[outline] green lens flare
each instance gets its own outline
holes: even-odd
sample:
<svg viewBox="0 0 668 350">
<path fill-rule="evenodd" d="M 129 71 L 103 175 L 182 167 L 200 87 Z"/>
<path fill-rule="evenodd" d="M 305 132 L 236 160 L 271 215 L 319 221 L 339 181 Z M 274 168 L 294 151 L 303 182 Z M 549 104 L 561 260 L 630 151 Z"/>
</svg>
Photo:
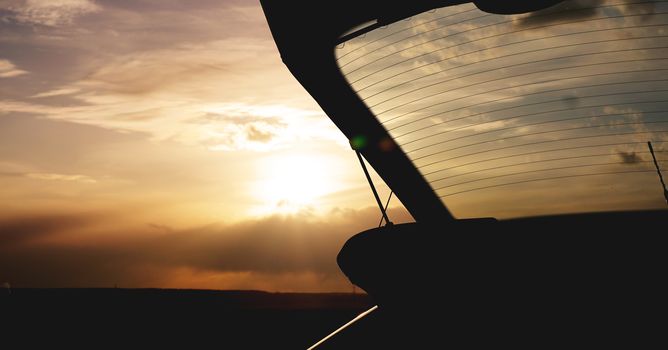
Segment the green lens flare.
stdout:
<svg viewBox="0 0 668 350">
<path fill-rule="evenodd" d="M 358 150 L 362 149 L 367 145 L 367 141 L 366 137 L 362 135 L 358 135 L 350 139 L 350 143 L 353 149 Z"/>
</svg>

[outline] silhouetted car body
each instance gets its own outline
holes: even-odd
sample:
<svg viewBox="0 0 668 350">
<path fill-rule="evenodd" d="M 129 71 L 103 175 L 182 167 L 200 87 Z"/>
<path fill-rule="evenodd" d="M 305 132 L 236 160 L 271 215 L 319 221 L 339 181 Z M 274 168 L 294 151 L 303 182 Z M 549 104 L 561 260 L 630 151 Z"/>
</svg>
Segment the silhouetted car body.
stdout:
<svg viewBox="0 0 668 350">
<path fill-rule="evenodd" d="M 483 345 L 595 347 L 660 340 L 656 315 L 666 311 L 660 296 L 666 291 L 661 282 L 666 264 L 664 237 L 668 216 L 645 141 L 660 144 L 664 153 L 667 133 L 666 77 L 668 10 L 663 2 L 599 1 L 480 1 L 473 5 L 466 1 L 342 1 L 322 2 L 261 0 L 264 10 L 284 63 L 349 140 L 364 139 L 358 149 L 416 219 L 416 223 L 386 226 L 359 233 L 347 242 L 338 256 L 339 266 L 352 282 L 366 290 L 380 305 L 380 314 L 321 346 L 326 347 L 433 344 L 440 346 L 479 347 Z M 513 158 L 513 162 L 448 174 L 453 169 Z M 415 15 L 418 23 L 381 33 L 388 26 Z M 510 214 L 513 203 L 527 212 L 546 213 L 526 218 Z M 492 175 L 443 185 L 442 181 L 486 172 Z M 441 22 L 446 20 L 441 37 L 430 38 Z M 455 162 L 489 152 L 496 157 Z M 442 125 L 467 118 L 472 122 L 446 128 Z M 447 207 L 451 205 L 468 219 L 457 219 Z M 347 48 L 358 37 L 378 34 Z M 519 166 L 512 174 L 492 172 Z M 378 99 L 389 90 L 398 92 L 389 98 Z M 425 68 L 421 75 L 409 77 L 408 73 Z M 446 12 L 428 17 L 436 8 Z M 488 54 L 466 61 L 465 56 Z M 499 138 L 476 138 L 495 133 Z M 454 53 L 449 56 L 440 52 L 446 48 Z M 518 18 L 503 16 L 527 12 Z M 532 207 L 542 202 L 546 210 Z M 470 105 L 456 105 L 469 98 Z M 481 105 L 497 106 L 479 111 Z M 385 39 L 396 34 L 401 40 Z M 433 177 L 443 171 L 447 176 Z"/>
</svg>

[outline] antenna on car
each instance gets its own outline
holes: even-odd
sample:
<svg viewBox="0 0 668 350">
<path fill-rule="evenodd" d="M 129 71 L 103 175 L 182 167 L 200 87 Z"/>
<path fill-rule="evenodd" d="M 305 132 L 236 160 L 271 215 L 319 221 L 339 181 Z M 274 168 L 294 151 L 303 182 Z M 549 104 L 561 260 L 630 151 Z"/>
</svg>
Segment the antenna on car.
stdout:
<svg viewBox="0 0 668 350">
<path fill-rule="evenodd" d="M 650 141 L 647 142 L 647 143 L 654 162 L 655 167 L 656 167 L 659 178 L 662 185 L 663 189 L 664 198 L 666 199 L 666 203 L 668 204 L 668 190 L 666 189 L 666 185 L 663 178 L 659 165 L 655 156 L 655 154 L 652 145 Z"/>
</svg>

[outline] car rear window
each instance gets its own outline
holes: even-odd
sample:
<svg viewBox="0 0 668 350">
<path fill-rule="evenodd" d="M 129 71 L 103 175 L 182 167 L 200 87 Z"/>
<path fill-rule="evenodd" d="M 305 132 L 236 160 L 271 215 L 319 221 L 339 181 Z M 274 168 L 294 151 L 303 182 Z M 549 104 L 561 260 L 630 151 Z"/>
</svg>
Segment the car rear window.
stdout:
<svg viewBox="0 0 668 350">
<path fill-rule="evenodd" d="M 352 87 L 415 165 L 436 193 L 456 216 L 461 218 L 488 216 L 502 218 L 581 212 L 666 208 L 662 190 L 647 142 L 651 142 L 659 165 L 664 170 L 668 165 L 668 1 L 566 1 L 552 8 L 521 15 L 500 15 L 485 13 L 471 3 L 432 10 L 372 31 L 343 43 L 334 49 L 340 69 Z"/>
</svg>

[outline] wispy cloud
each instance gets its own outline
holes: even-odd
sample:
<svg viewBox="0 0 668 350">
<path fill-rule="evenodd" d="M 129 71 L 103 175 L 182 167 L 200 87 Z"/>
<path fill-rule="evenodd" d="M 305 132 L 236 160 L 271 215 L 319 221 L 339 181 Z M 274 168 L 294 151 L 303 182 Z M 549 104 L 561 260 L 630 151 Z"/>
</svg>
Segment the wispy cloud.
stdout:
<svg viewBox="0 0 668 350">
<path fill-rule="evenodd" d="M 0 9 L 8 10 L 14 13 L 14 19 L 19 22 L 23 23 L 50 26 L 58 26 L 70 24 L 78 17 L 90 13 L 99 11 L 101 8 L 94 2 L 87 0 L 28 0 L 26 1 L 9 1 L 9 4 L 0 5 Z"/>
<path fill-rule="evenodd" d="M 8 162 L 0 162 L 0 177 L 23 178 L 51 181 L 62 181 L 84 183 L 90 184 L 97 183 L 97 180 L 90 176 L 79 174 L 67 174 L 51 172 L 45 172 L 23 164 L 19 164 Z"/>
<path fill-rule="evenodd" d="M 315 139 L 338 143 L 347 148 L 346 140 L 334 127 L 289 73 L 280 60 L 259 6 L 233 1 L 218 3 L 191 3 L 142 1 L 133 2 L 68 0 L 57 0 L 52 2 L 13 2 L 3 6 L 16 18 L 23 16 L 23 21 L 64 24 L 84 14 L 97 13 L 77 19 L 76 28 L 67 26 L 43 26 L 28 33 L 13 21 L 4 24 L 6 38 L 26 52 L 46 52 L 28 60 L 23 56 L 11 59 L 20 67 L 30 67 L 30 79 L 0 100 L 0 114 L 27 113 L 41 117 L 90 125 L 123 132 L 140 132 L 155 141 L 175 141 L 182 144 L 221 151 L 249 150 L 264 151 L 294 146 Z M 55 12 L 58 20 L 38 17 L 40 10 Z M 66 64 L 52 65 L 43 57 L 58 57 Z"/>
<path fill-rule="evenodd" d="M 6 59 L 0 59 L 0 78 L 9 78 L 18 76 L 29 73 L 26 71 L 18 68 L 10 61 Z"/>
<path fill-rule="evenodd" d="M 31 113 L 46 117 L 122 131 L 138 131 L 150 135 L 153 140 L 169 140 L 221 151 L 244 150 L 264 151 L 285 147 L 313 139 L 322 139 L 345 144 L 345 139 L 313 104 L 302 98 L 293 98 L 298 94 L 297 85 L 282 67 L 271 43 L 263 39 L 229 39 L 197 44 L 185 44 L 174 47 L 136 51 L 97 62 L 81 79 L 32 94 L 33 99 L 49 97 L 67 99 L 65 104 L 56 100 L 0 100 L 1 112 Z"/>
<path fill-rule="evenodd" d="M 29 173 L 24 175 L 29 178 L 42 180 L 61 181 L 69 181 L 85 183 L 96 183 L 97 181 L 89 176 L 78 174 L 69 174 L 47 173 Z"/>
<path fill-rule="evenodd" d="M 65 87 L 67 88 L 60 88 L 39 93 L 32 96 L 34 98 L 39 98 L 52 97 L 59 96 L 75 94 L 81 90 L 78 88 L 69 88 Z"/>
<path fill-rule="evenodd" d="M 141 132 L 151 136 L 155 140 L 172 140 L 188 145 L 204 146 L 210 149 L 223 151 L 240 150 L 269 151 L 291 146 L 310 140 L 317 139 L 333 141 L 343 144 L 346 140 L 332 128 L 322 114 L 312 110 L 293 108 L 280 105 L 253 105 L 242 103 L 215 103 L 204 101 L 200 104 L 169 100 L 149 100 L 108 96 L 91 97 L 90 103 L 77 106 L 54 106 L 16 101 L 0 101 L 1 113 L 17 112 L 34 114 L 54 119 L 64 120 L 116 130 Z"/>
</svg>

